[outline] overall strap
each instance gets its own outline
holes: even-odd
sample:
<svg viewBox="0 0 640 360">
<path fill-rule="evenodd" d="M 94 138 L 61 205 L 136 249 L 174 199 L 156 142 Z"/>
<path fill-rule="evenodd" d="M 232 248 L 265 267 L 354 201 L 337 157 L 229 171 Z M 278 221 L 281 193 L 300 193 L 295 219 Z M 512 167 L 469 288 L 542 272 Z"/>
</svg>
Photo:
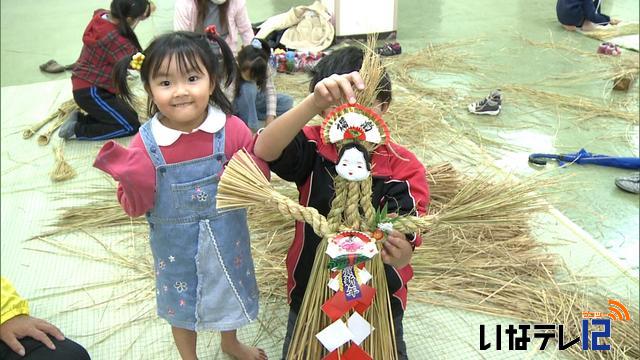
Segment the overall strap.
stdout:
<svg viewBox="0 0 640 360">
<path fill-rule="evenodd" d="M 150 120 L 144 124 L 140 127 L 139 131 L 144 144 L 147 151 L 153 163 L 156 168 L 162 165 L 166 164 L 160 149 L 155 140 L 152 133 L 151 129 L 151 125 L 152 121 Z"/>
<path fill-rule="evenodd" d="M 224 154 L 225 150 L 225 130 L 226 126 L 224 126 L 214 134 L 213 141 L 213 154 Z"/>
</svg>

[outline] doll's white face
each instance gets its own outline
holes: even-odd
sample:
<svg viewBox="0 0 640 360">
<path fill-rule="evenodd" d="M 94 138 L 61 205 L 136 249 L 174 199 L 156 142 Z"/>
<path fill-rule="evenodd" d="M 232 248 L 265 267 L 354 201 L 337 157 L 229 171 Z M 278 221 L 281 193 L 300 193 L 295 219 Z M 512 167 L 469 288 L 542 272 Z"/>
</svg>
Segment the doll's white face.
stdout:
<svg viewBox="0 0 640 360">
<path fill-rule="evenodd" d="M 364 156 L 361 151 L 355 148 L 350 148 L 344 152 L 337 165 L 336 170 L 339 176 L 349 181 L 360 181 L 365 179 L 370 176 L 370 172 L 367 167 Z"/>
</svg>

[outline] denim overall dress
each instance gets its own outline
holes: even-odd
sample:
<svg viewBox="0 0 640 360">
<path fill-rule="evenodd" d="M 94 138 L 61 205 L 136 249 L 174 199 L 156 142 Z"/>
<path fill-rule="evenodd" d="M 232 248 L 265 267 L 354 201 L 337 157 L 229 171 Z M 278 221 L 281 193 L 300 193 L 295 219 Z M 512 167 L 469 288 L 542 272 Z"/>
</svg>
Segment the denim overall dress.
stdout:
<svg viewBox="0 0 640 360">
<path fill-rule="evenodd" d="M 218 184 L 226 159 L 224 152 L 225 127 L 214 134 L 213 155 L 173 164 L 167 165 L 150 129 L 154 121 L 148 121 L 140 129 L 142 139 L 156 170 L 156 191 L 154 208 L 146 214 L 150 229 L 150 244 L 154 260 L 156 280 L 157 314 L 173 326 L 196 331 L 205 330 L 226 331 L 236 329 L 256 319 L 258 312 L 258 292 L 250 249 L 249 234 L 245 209 L 218 213 L 216 206 L 216 196 Z"/>
</svg>

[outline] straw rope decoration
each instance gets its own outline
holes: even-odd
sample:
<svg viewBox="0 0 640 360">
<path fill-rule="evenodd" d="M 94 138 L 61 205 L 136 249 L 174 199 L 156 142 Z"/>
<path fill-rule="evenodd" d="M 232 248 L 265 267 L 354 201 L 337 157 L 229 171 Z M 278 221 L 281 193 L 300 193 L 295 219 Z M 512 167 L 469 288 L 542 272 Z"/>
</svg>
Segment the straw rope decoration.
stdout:
<svg viewBox="0 0 640 360">
<path fill-rule="evenodd" d="M 334 294 L 327 285 L 333 271 L 342 277 L 343 269 L 328 266 L 331 259 L 327 254 L 329 240 L 353 230 L 360 230 L 369 233 L 373 233 L 375 212 L 371 203 L 371 179 L 369 174 L 364 181 L 347 180 L 339 176 L 334 179 L 335 196 L 327 219 L 318 214 L 317 210 L 299 205 L 273 191 L 247 154 L 239 154 L 228 163 L 220 182 L 217 205 L 222 208 L 260 204 L 273 205 L 286 217 L 310 223 L 314 230 L 322 239 L 317 247 L 312 269 L 289 348 L 288 359 L 318 359 L 328 352 L 340 354 L 345 347 L 349 350 L 354 347 L 364 351 L 374 357 L 396 359 L 395 338 L 392 325 L 388 292 L 384 267 L 380 256 L 375 256 L 382 246 L 382 242 L 372 243 L 376 252 L 369 256 L 373 291 L 364 298 L 356 277 L 355 285 L 358 289 L 356 297 L 350 299 L 346 292 L 338 291 Z M 354 129 L 355 133 L 349 131 L 353 128 L 338 127 L 338 140 L 327 140 L 335 136 L 336 128 L 329 123 L 349 113 L 355 113 L 373 124 L 373 135 L 378 141 L 387 142 L 389 137 L 388 130 L 380 117 L 360 104 L 372 104 L 379 90 L 377 86 L 383 73 L 383 68 L 378 58 L 369 46 L 365 53 L 361 74 L 365 83 L 365 90 L 357 94 L 358 104 L 341 106 L 329 115 L 323 124 L 324 141 L 337 142 L 337 147 L 346 144 L 343 140 L 356 141 L 370 151 L 376 146 L 361 129 Z M 375 331 L 366 335 L 369 340 L 360 344 L 363 348 L 347 339 L 337 349 L 327 347 L 315 338 L 330 325 L 335 325 L 356 314 L 346 307 L 331 313 L 323 307 L 330 304 L 335 297 L 345 297 L 354 307 L 357 299 L 363 301 L 358 311 Z M 354 264 L 348 263 L 346 271 L 355 272 L 361 271 Z M 359 212 L 362 203 L 364 216 Z M 355 134 L 355 138 L 343 137 Z M 332 255 L 334 262 L 338 259 Z M 370 44 L 375 42 L 371 37 Z M 362 283 L 363 287 L 371 288 Z"/>
<path fill-rule="evenodd" d="M 69 163 L 65 160 L 63 151 L 64 149 L 65 140 L 61 139 L 61 140 L 58 146 L 54 147 L 55 161 L 54 168 L 50 175 L 51 181 L 58 182 L 68 180 L 75 177 L 77 174 L 75 170 L 69 165 Z"/>
</svg>

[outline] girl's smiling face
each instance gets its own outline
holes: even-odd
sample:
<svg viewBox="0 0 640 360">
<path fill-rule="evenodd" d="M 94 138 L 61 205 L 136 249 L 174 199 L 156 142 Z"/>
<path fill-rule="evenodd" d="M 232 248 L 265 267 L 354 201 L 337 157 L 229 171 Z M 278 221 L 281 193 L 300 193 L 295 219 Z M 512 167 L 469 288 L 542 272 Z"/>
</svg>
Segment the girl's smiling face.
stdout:
<svg viewBox="0 0 640 360">
<path fill-rule="evenodd" d="M 207 72 L 203 63 L 199 59 L 196 66 L 188 66 L 188 61 L 180 61 L 174 57 L 164 60 L 157 73 L 152 75 L 149 82 L 149 91 L 153 101 L 162 115 L 158 118 L 167 127 L 187 133 L 200 126 L 206 117 L 209 99 L 214 89 L 214 83 Z"/>
</svg>

